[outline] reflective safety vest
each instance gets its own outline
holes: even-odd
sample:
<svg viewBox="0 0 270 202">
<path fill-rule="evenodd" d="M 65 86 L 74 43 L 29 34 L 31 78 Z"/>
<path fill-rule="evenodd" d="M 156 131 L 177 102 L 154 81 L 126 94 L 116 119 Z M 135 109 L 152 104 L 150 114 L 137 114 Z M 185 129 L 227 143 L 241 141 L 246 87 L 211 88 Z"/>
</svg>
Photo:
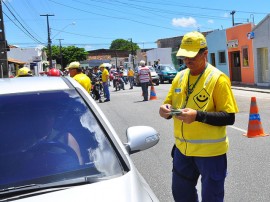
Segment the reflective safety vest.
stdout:
<svg viewBox="0 0 270 202">
<path fill-rule="evenodd" d="M 226 153 L 228 149 L 228 139 L 226 135 L 226 126 L 214 126 L 207 124 L 201 122 L 195 121 L 190 124 L 186 124 L 173 116 L 174 122 L 174 134 L 175 138 L 176 146 L 184 155 L 189 156 L 199 156 L 203 157 L 214 156 L 220 155 Z M 184 70 L 178 73 L 172 84 L 171 89 L 164 103 L 170 99 L 173 108 L 190 108 L 201 111 L 213 112 L 217 110 L 215 110 L 215 104 L 213 98 L 213 92 L 218 79 L 222 74 L 230 81 L 226 75 L 216 68 L 209 64 L 208 63 L 206 68 L 200 79 L 196 85 L 193 91 L 189 96 L 186 102 L 187 94 L 187 87 L 189 76 L 189 69 Z M 234 103 L 231 111 L 238 110 Z"/>
<path fill-rule="evenodd" d="M 87 92 L 90 93 L 91 87 L 91 81 L 89 77 L 83 73 L 78 73 L 80 74 L 76 74 L 73 78 L 84 87 Z"/>
</svg>

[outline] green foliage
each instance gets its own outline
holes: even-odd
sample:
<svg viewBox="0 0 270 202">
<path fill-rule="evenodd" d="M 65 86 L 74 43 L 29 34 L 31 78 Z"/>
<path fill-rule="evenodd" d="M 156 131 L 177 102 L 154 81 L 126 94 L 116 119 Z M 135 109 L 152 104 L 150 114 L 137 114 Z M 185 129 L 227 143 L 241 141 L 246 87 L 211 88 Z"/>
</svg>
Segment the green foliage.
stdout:
<svg viewBox="0 0 270 202">
<path fill-rule="evenodd" d="M 79 48 L 74 46 L 68 46 L 66 47 L 61 47 L 62 57 L 63 64 L 64 68 L 71 62 L 76 61 L 82 61 L 87 59 L 88 52 L 83 48 Z M 58 46 L 53 45 L 51 48 L 52 52 L 52 60 L 56 60 L 57 64 L 61 64 L 61 60 L 60 47 Z M 47 47 L 43 48 L 46 52 L 47 56 L 49 55 Z"/>
<path fill-rule="evenodd" d="M 126 50 L 131 52 L 133 50 L 135 53 L 137 49 L 140 49 L 138 45 L 137 44 L 132 42 L 128 40 L 120 39 L 115 39 L 117 40 L 113 40 L 110 47 L 111 50 Z"/>
</svg>

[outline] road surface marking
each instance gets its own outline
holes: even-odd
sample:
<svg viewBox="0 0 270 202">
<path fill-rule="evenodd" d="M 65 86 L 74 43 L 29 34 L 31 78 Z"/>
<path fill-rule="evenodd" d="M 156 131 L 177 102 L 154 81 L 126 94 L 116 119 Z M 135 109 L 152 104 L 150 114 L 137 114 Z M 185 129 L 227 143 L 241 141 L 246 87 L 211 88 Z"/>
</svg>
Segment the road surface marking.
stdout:
<svg viewBox="0 0 270 202">
<path fill-rule="evenodd" d="M 237 127 L 233 126 L 227 126 L 237 130 L 239 130 L 239 131 L 247 133 L 247 131 Z"/>
</svg>

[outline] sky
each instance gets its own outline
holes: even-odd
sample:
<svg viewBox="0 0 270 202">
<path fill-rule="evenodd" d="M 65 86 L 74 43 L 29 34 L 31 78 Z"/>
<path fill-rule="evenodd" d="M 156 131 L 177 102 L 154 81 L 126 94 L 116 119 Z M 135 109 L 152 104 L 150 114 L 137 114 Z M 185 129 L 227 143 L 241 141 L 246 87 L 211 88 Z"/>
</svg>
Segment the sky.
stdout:
<svg viewBox="0 0 270 202">
<path fill-rule="evenodd" d="M 191 1 L 175 0 L 2 0 L 2 6 L 4 22 L 4 30 L 6 39 L 10 45 L 15 45 L 22 48 L 31 48 L 41 46 L 47 46 L 49 34 L 51 41 L 51 45 L 72 46 L 83 48 L 88 51 L 99 49 L 108 49 L 112 41 L 116 39 L 120 39 L 129 40 L 137 44 L 142 49 L 157 47 L 156 40 L 161 39 L 182 36 L 186 33 L 192 31 L 201 31 L 201 32 L 232 27 L 232 22 L 234 18 L 234 23 L 243 23 L 252 22 L 256 25 L 270 13 L 270 0 L 264 0 L 253 1 L 249 0 L 195 0 Z M 48 33 L 48 24 L 50 32 Z"/>
</svg>

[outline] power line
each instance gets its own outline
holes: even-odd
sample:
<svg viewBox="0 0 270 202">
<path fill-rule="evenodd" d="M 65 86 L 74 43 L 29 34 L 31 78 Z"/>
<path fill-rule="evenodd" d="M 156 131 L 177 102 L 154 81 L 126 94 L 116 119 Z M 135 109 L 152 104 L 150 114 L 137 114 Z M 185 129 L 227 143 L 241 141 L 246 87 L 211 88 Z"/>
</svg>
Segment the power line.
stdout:
<svg viewBox="0 0 270 202">
<path fill-rule="evenodd" d="M 13 24 L 17 27 L 24 33 L 32 39 L 40 44 L 41 43 L 41 44 L 45 44 L 43 43 L 39 42 L 41 41 L 38 41 L 30 35 L 23 29 L 16 24 L 3 10 L 2 12 L 12 23 L 13 21 Z"/>
<path fill-rule="evenodd" d="M 42 44 L 42 42 L 35 38 L 24 26 L 13 13 L 5 3 L 6 2 L 2 1 L 6 7 L 15 19 L 21 26 L 32 38 L 33 39 L 38 42 Z M 13 20 L 12 22 L 14 22 Z"/>
<path fill-rule="evenodd" d="M 24 20 L 13 7 L 9 1 L 6 2 L 8 5 L 13 11 L 16 15 L 16 17 L 17 15 L 19 19 L 20 17 L 20 19 L 27 28 L 27 30 L 28 30 L 32 31 L 30 32 L 36 35 L 37 37 L 41 39 L 41 37 L 37 35 L 33 29 L 29 26 L 28 26 L 27 22 L 26 24 Z M 27 1 L 28 4 L 26 4 L 30 6 L 30 3 Z M 32 7 L 31 10 L 32 11 L 35 9 Z"/>
</svg>

